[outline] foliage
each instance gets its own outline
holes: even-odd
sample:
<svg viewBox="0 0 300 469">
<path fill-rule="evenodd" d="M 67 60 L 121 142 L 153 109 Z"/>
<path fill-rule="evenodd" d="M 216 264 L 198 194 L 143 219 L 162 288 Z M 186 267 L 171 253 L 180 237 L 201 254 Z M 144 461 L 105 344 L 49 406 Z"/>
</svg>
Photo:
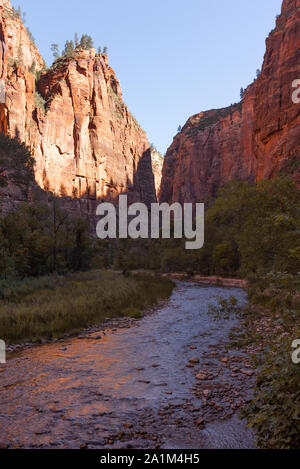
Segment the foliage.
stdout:
<svg viewBox="0 0 300 469">
<path fill-rule="evenodd" d="M 34 160 L 28 148 L 16 138 L 12 139 L 4 134 L 0 133 L 0 187 L 8 186 L 8 181 L 22 188 L 27 186 L 34 181 Z"/>
<path fill-rule="evenodd" d="M 53 54 L 54 59 L 60 58 L 59 57 L 59 45 L 55 43 L 52 43 L 50 47 Z"/>
<path fill-rule="evenodd" d="M 67 40 L 65 44 L 64 50 L 62 52 L 62 56 L 72 57 L 73 53 L 75 49 L 74 42 L 72 40 L 70 41 Z"/>
<path fill-rule="evenodd" d="M 93 40 L 91 36 L 86 34 L 83 34 L 80 41 L 80 47 L 83 49 L 90 49 L 94 47 L 93 42 Z"/>
<path fill-rule="evenodd" d="M 300 394 L 299 390 L 300 378 L 300 367 L 291 361 L 291 344 L 296 338 L 300 338 L 299 312 L 300 308 L 300 274 L 295 275 L 277 272 L 271 272 L 251 284 L 249 291 L 251 303 L 251 322 L 261 314 L 261 307 L 265 318 L 269 319 L 273 332 L 268 330 L 268 343 L 264 345 L 264 352 L 258 361 L 259 369 L 256 392 L 253 400 L 243 412 L 243 416 L 247 418 L 250 424 L 256 431 L 258 439 L 258 444 L 261 448 L 272 449 L 299 449 L 300 443 Z M 256 337 L 261 345 L 263 337 Z"/>
<path fill-rule="evenodd" d="M 87 34 L 83 34 L 79 40 L 78 32 L 74 34 L 74 40 L 67 40 L 60 56 L 59 51 L 59 45 L 55 43 L 51 44 L 51 50 L 53 55 L 54 61 L 54 65 L 60 62 L 61 59 L 65 58 L 73 58 L 75 50 L 88 50 L 94 47 L 94 43 L 92 37 Z M 108 51 L 108 47 L 106 45 L 104 48 L 98 47 L 97 53 L 100 55 L 103 54 L 107 55 Z"/>
<path fill-rule="evenodd" d="M 300 271 L 300 243 L 299 239 L 300 225 L 299 193 L 293 181 L 285 176 L 272 181 L 265 181 L 254 184 L 238 181 L 231 182 L 219 190 L 218 197 L 207 207 L 205 225 L 205 243 L 204 248 L 198 251 L 186 251 L 184 240 L 169 239 L 147 240 L 127 240 L 122 254 L 123 260 L 130 268 L 153 269 L 168 272 L 180 271 L 185 272 L 190 270 L 206 275 L 241 276 L 247 278 L 252 275 L 256 276 L 273 271 L 285 271 L 293 273 Z M 112 252 L 116 252 L 115 244 L 111 243 Z"/>
<path fill-rule="evenodd" d="M 39 276 L 55 272 L 63 272 L 87 269 L 91 260 L 92 252 L 91 242 L 87 234 L 87 223 L 84 219 L 77 217 L 70 217 L 65 211 L 60 208 L 58 200 L 54 200 L 51 205 L 39 202 L 22 204 L 19 208 L 0 220 L 0 254 L 1 274 L 2 278 L 16 277 L 23 278 L 27 276 Z"/>
<path fill-rule="evenodd" d="M 46 109 L 46 101 L 41 95 L 38 91 L 35 91 L 35 106 L 38 108 L 42 109 L 44 112 Z"/>
<path fill-rule="evenodd" d="M 238 302 L 236 298 L 232 295 L 228 300 L 220 297 L 218 300 L 218 306 L 210 305 L 209 306 L 209 314 L 213 315 L 215 319 L 229 319 L 232 317 L 236 318 L 237 316 L 240 312 L 240 307 L 238 306 Z"/>
</svg>

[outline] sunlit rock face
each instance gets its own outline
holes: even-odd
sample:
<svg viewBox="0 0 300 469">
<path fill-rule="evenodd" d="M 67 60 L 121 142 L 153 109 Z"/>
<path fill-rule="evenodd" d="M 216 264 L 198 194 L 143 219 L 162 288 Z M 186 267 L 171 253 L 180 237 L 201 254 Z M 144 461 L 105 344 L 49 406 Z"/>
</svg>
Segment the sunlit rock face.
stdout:
<svg viewBox="0 0 300 469">
<path fill-rule="evenodd" d="M 162 174 L 164 159 L 164 158 L 161 153 L 157 151 L 155 147 L 151 146 L 151 150 L 152 168 L 154 177 L 156 193 L 159 196 L 161 184 Z"/>
<path fill-rule="evenodd" d="M 156 196 L 149 144 L 146 134 L 141 128 L 124 103 L 119 82 L 110 66 L 106 55 L 96 54 L 94 49 L 86 50 L 77 49 L 71 58 L 60 60 L 52 69 L 46 69 L 44 62 L 21 20 L 12 10 L 8 1 L 0 0 L 0 79 L 5 85 L 5 99 L 0 105 L 0 130 L 13 137 L 17 137 L 29 146 L 36 161 L 35 175 L 37 184 L 44 190 L 62 197 L 85 200 L 85 204 L 93 206 L 93 201 L 101 199 L 115 199 L 119 193 L 126 193 L 131 201 L 156 202 Z"/>
<path fill-rule="evenodd" d="M 174 139 L 166 154 L 160 196 L 160 201 L 188 201 L 193 202 L 206 200 L 210 196 L 214 196 L 218 188 L 227 181 L 236 178 L 251 181 L 274 177 L 283 171 L 293 176 L 300 186 L 300 104 L 294 104 L 292 100 L 292 82 L 300 77 L 300 0 L 284 0 L 281 15 L 277 17 L 275 29 L 271 32 L 266 42 L 266 50 L 261 74 L 245 91 L 242 102 L 228 108 L 203 112 L 190 118 L 182 130 Z"/>
</svg>

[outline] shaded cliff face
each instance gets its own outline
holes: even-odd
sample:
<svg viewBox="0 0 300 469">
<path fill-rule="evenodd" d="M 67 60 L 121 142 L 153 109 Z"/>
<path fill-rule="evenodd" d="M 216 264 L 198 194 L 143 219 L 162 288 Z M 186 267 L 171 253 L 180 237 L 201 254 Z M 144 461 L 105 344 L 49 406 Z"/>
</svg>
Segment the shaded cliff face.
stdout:
<svg viewBox="0 0 300 469">
<path fill-rule="evenodd" d="M 215 194 L 218 188 L 229 180 L 236 178 L 251 181 L 274 177 L 283 170 L 294 177 L 300 185 L 300 104 L 292 103 L 292 82 L 296 79 L 300 79 L 300 0 L 284 0 L 281 14 L 276 21 L 276 26 L 266 41 L 266 52 L 262 72 L 256 81 L 248 87 L 244 94 L 242 103 L 227 108 L 200 113 L 190 118 L 182 130 L 175 138 L 165 157 L 160 195 L 160 201 L 200 202 Z"/>
<path fill-rule="evenodd" d="M 61 59 L 51 69 L 47 69 L 36 47 L 29 38 L 26 29 L 19 18 L 13 14 L 8 1 L 0 0 L 0 78 L 5 84 L 5 102 L 0 103 L 0 130 L 13 137 L 17 136 L 29 146 L 36 161 L 35 178 L 40 187 L 59 196 L 77 198 L 91 202 L 101 199 L 115 199 L 119 193 L 127 193 L 130 201 L 142 200 L 147 203 L 156 202 L 156 197 L 149 145 L 146 135 L 129 111 L 123 101 L 119 82 L 109 65 L 106 55 L 96 54 L 94 49 L 86 50 L 76 49 L 72 57 Z"/>
</svg>

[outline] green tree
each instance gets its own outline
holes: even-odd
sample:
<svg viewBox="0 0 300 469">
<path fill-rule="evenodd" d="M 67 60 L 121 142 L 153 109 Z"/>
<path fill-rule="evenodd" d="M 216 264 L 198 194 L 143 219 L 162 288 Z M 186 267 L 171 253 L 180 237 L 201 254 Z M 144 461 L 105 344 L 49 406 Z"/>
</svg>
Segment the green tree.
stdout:
<svg viewBox="0 0 300 469">
<path fill-rule="evenodd" d="M 77 32 L 76 31 L 74 38 L 74 42 L 75 48 L 79 46 L 80 42 L 79 41 L 79 37 Z"/>
<path fill-rule="evenodd" d="M 12 139 L 0 132 L 0 187 L 7 186 L 9 181 L 27 192 L 29 186 L 34 180 L 34 160 L 28 148 L 16 138 Z"/>
<path fill-rule="evenodd" d="M 83 34 L 80 41 L 80 46 L 84 49 L 88 49 L 93 48 L 93 40 L 90 35 L 84 34 Z"/>
<path fill-rule="evenodd" d="M 54 59 L 55 59 L 59 58 L 60 54 L 59 53 L 59 45 L 55 43 L 51 44 L 51 49 Z"/>
<path fill-rule="evenodd" d="M 65 44 L 65 46 L 62 52 L 62 55 L 64 55 L 68 57 L 71 57 L 73 55 L 74 49 L 74 42 L 72 40 L 70 41 L 67 40 Z"/>
</svg>

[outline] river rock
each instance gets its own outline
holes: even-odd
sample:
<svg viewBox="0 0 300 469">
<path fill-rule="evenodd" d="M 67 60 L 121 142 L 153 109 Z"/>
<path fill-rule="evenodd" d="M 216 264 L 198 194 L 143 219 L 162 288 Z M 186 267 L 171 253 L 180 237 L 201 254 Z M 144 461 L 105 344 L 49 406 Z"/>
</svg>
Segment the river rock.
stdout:
<svg viewBox="0 0 300 469">
<path fill-rule="evenodd" d="M 200 373 L 196 375 L 196 379 L 201 381 L 202 380 L 206 380 L 207 376 L 205 373 Z"/>
<path fill-rule="evenodd" d="M 245 375 L 249 376 L 249 377 L 253 376 L 254 372 L 253 370 L 247 369 L 242 369 L 241 372 L 242 373 Z"/>
<path fill-rule="evenodd" d="M 199 364 L 200 362 L 199 358 L 195 357 L 191 358 L 189 361 L 189 363 L 194 364 Z"/>
</svg>

